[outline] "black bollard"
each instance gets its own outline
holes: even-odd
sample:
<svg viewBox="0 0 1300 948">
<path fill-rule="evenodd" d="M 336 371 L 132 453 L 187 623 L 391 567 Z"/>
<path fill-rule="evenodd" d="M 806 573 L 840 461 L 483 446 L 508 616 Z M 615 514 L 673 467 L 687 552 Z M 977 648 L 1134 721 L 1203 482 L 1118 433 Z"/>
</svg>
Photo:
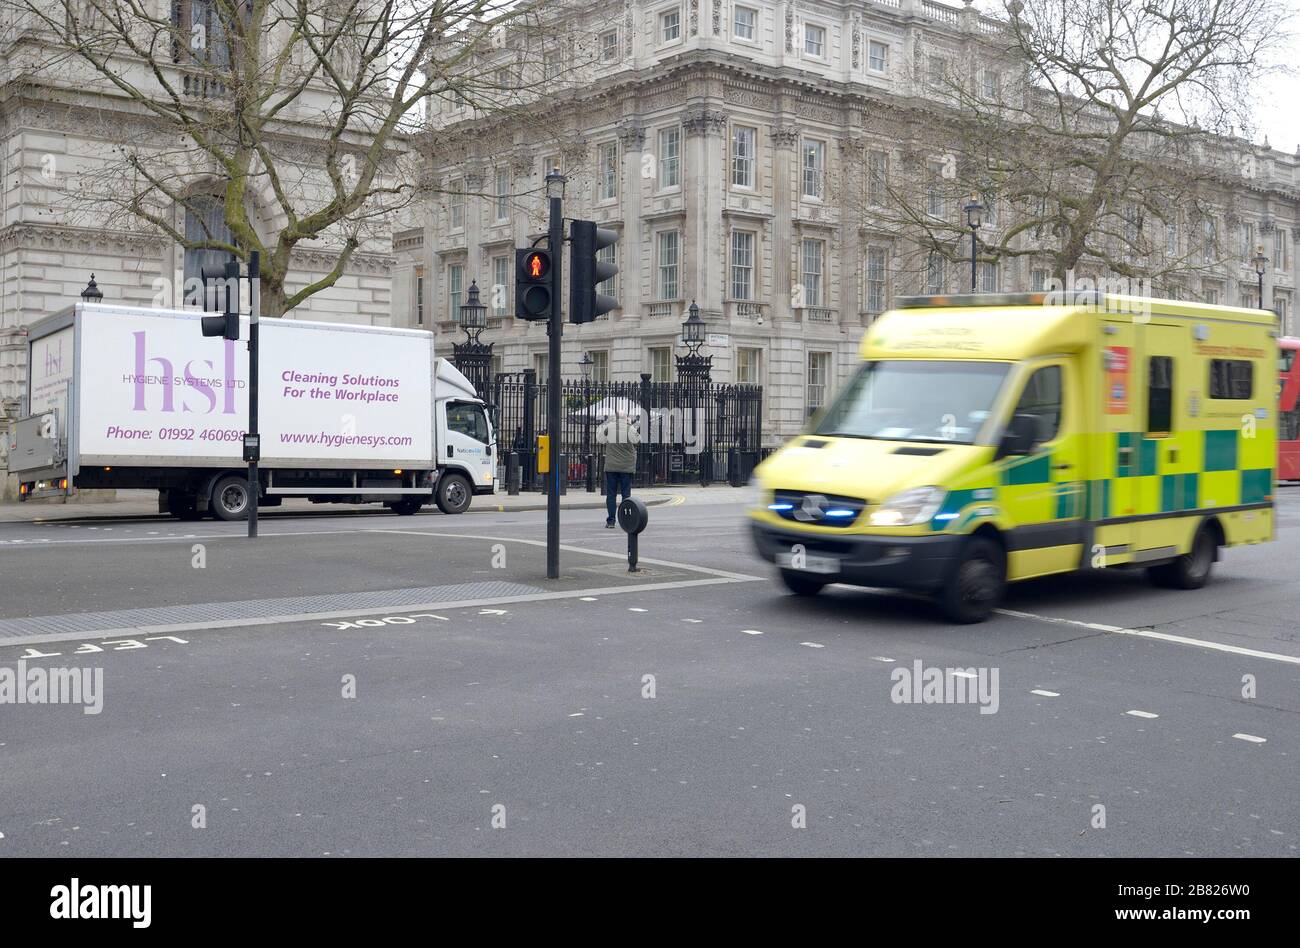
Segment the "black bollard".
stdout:
<svg viewBox="0 0 1300 948">
<path fill-rule="evenodd" d="M 507 491 L 510 496 L 517 496 L 520 492 L 521 471 L 518 452 L 512 451 L 507 454 L 506 473 Z"/>
<path fill-rule="evenodd" d="M 628 552 L 629 572 L 634 573 L 638 572 L 638 536 L 645 528 L 648 522 L 648 509 L 642 501 L 635 497 L 626 497 L 619 505 L 617 513 L 617 521 L 622 529 L 628 534 Z"/>
</svg>

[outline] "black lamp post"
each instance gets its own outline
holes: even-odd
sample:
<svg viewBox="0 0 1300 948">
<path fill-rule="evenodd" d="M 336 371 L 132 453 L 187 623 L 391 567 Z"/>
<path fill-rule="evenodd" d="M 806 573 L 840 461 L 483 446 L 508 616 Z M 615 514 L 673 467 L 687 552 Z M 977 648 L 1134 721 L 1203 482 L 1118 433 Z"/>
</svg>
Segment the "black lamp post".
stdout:
<svg viewBox="0 0 1300 948">
<path fill-rule="evenodd" d="M 1257 252 L 1252 261 L 1254 265 L 1258 280 L 1258 308 L 1264 309 L 1264 276 L 1266 272 L 1269 261 L 1262 245 L 1257 246 Z"/>
<path fill-rule="evenodd" d="M 590 493 L 595 491 L 594 470 L 594 458 L 590 448 L 591 408 L 590 385 L 594 361 L 591 357 L 590 352 L 584 352 L 583 359 L 579 362 L 583 383 L 583 400 L 585 417 L 583 427 L 583 454 L 586 474 L 585 479 L 585 490 Z"/>
<path fill-rule="evenodd" d="M 104 295 L 97 285 L 93 272 L 87 286 L 82 290 L 80 295 L 83 300 L 92 303 L 96 303 L 102 300 Z"/>
<path fill-rule="evenodd" d="M 688 318 L 683 322 L 681 339 L 688 349 L 688 354 L 676 358 L 679 379 L 690 382 L 709 382 L 711 378 L 711 364 L 712 356 L 700 356 L 699 351 L 706 341 L 706 324 L 700 316 L 698 306 L 694 300 L 688 309 Z"/>
<path fill-rule="evenodd" d="M 453 361 L 457 369 L 469 379 L 484 402 L 490 402 L 492 343 L 481 343 L 479 336 L 486 327 L 486 305 L 482 304 L 476 281 L 472 282 L 466 294 L 466 301 L 458 308 L 458 323 L 466 334 L 466 341 L 453 346 Z"/>
<path fill-rule="evenodd" d="M 971 291 L 975 293 L 977 286 L 977 231 L 982 226 L 985 207 L 979 200 L 977 195 L 972 194 L 971 199 L 964 207 L 967 223 L 971 230 L 972 237 L 971 248 Z"/>
</svg>

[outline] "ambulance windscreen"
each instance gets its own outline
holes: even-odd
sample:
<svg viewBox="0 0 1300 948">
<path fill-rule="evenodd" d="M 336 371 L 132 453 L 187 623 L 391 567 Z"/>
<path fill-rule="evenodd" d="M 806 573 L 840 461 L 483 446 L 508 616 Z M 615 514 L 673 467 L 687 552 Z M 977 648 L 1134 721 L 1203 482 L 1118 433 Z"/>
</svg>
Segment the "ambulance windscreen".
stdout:
<svg viewBox="0 0 1300 948">
<path fill-rule="evenodd" d="M 971 444 L 988 417 L 1010 367 L 1004 363 L 963 361 L 885 360 L 866 362 L 821 418 L 809 434 L 881 440 Z"/>
</svg>

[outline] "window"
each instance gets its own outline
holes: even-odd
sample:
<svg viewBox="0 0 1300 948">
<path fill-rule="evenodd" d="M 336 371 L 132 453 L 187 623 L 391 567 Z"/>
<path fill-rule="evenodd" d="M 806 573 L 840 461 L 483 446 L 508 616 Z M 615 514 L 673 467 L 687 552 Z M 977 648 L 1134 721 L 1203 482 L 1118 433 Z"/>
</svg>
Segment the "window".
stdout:
<svg viewBox="0 0 1300 948">
<path fill-rule="evenodd" d="M 731 262 L 731 297 L 736 300 L 753 300 L 754 286 L 754 244 L 755 236 L 754 232 L 732 231 L 730 254 Z"/>
<path fill-rule="evenodd" d="M 538 353 L 533 355 L 533 361 L 536 377 L 539 383 L 543 383 L 548 379 L 549 357 L 547 353 Z"/>
<path fill-rule="evenodd" d="M 1205 303 L 1212 305 L 1218 305 L 1221 299 L 1220 292 L 1216 286 L 1206 285 L 1203 288 L 1202 294 Z"/>
<path fill-rule="evenodd" d="M 224 201 L 217 196 L 197 195 L 185 200 L 185 237 L 188 242 L 217 242 L 233 245 L 234 237 L 226 223 Z M 184 249 L 183 271 L 186 284 L 194 288 L 186 298 L 186 302 L 196 305 L 203 304 L 201 268 L 223 265 L 229 258 L 229 252 L 218 249 Z"/>
<path fill-rule="evenodd" d="M 831 352 L 808 352 L 806 398 L 807 414 L 811 415 L 825 403 L 830 374 Z"/>
<path fill-rule="evenodd" d="M 1250 399 L 1253 394 L 1253 363 L 1243 360 L 1211 359 L 1210 367 L 1209 397 L 1217 399 Z"/>
<path fill-rule="evenodd" d="M 1202 234 L 1203 238 L 1202 257 L 1204 263 L 1214 263 L 1217 257 L 1217 250 L 1216 227 L 1214 220 L 1206 217 L 1202 222 Z"/>
<path fill-rule="evenodd" d="M 661 14 L 659 18 L 660 36 L 661 43 L 666 43 L 680 39 L 681 21 L 680 9 L 675 9 Z"/>
<path fill-rule="evenodd" d="M 459 230 L 465 227 L 465 198 L 463 181 L 457 180 L 450 183 L 449 188 L 451 192 L 449 196 L 449 226 L 451 230 Z"/>
<path fill-rule="evenodd" d="M 672 188 L 680 186 L 680 167 L 681 131 L 679 127 L 666 128 L 659 132 L 659 188 Z"/>
<path fill-rule="evenodd" d="M 823 198 L 826 146 L 825 142 L 812 140 L 805 140 L 802 145 L 803 163 L 803 196 L 814 198 L 819 200 Z"/>
<path fill-rule="evenodd" d="M 648 351 L 650 363 L 650 373 L 654 382 L 671 382 L 671 347 L 651 347 Z"/>
<path fill-rule="evenodd" d="M 415 307 L 416 325 L 420 326 L 424 325 L 425 310 L 425 273 L 424 268 L 421 266 L 415 268 Z"/>
<path fill-rule="evenodd" d="M 618 35 L 617 31 L 610 31 L 603 34 L 600 39 L 601 57 L 602 61 L 607 62 L 615 61 L 618 57 Z"/>
<path fill-rule="evenodd" d="M 1244 261 L 1250 261 L 1255 254 L 1254 223 L 1242 222 L 1239 228 L 1239 256 Z"/>
<path fill-rule="evenodd" d="M 866 309 L 869 314 L 878 315 L 884 311 L 887 292 L 887 253 L 885 249 L 877 247 L 868 247 L 866 257 Z"/>
<path fill-rule="evenodd" d="M 867 157 L 867 195 L 869 204 L 879 207 L 886 206 L 888 202 L 888 153 L 883 151 L 869 151 Z"/>
<path fill-rule="evenodd" d="M 737 359 L 736 382 L 743 384 L 759 384 L 761 380 L 761 348 L 742 347 L 737 349 Z"/>
<path fill-rule="evenodd" d="M 946 259 L 937 253 L 932 253 L 928 261 L 926 277 L 926 292 L 930 294 L 939 294 L 945 292 L 946 284 Z"/>
<path fill-rule="evenodd" d="M 993 262 L 983 262 L 978 265 L 977 271 L 979 292 L 992 293 L 999 291 L 999 279 L 1000 275 L 998 264 Z"/>
<path fill-rule="evenodd" d="M 1173 384 L 1173 358 L 1168 356 L 1153 356 L 1148 359 L 1148 382 L 1146 431 L 1148 435 L 1167 435 L 1172 432 Z"/>
<path fill-rule="evenodd" d="M 1062 370 L 1058 364 L 1038 369 L 1030 376 L 1015 410 L 1015 414 L 1031 414 L 1038 418 L 1038 435 L 1035 439 L 1033 450 L 1043 443 L 1054 439 L 1058 433 L 1062 406 Z"/>
<path fill-rule="evenodd" d="M 1173 223 L 1166 224 L 1166 253 L 1170 256 L 1176 256 L 1178 252 L 1178 232 L 1177 225 Z"/>
<path fill-rule="evenodd" d="M 1000 92 L 1000 75 L 997 71 L 986 69 L 981 72 L 983 99 L 991 101 L 995 101 L 999 98 Z"/>
<path fill-rule="evenodd" d="M 172 53 L 174 62 L 188 61 L 202 63 L 219 68 L 227 68 L 231 65 L 230 46 L 225 25 L 219 14 L 219 9 L 215 0 L 175 0 L 171 5 L 171 21 L 177 28 L 177 38 L 173 39 Z M 182 36 L 189 38 L 183 48 L 178 37 Z M 82 27 L 92 24 L 83 22 Z"/>
<path fill-rule="evenodd" d="M 868 41 L 868 67 L 870 71 L 883 73 L 888 71 L 888 61 L 889 47 L 886 43 L 875 41 Z"/>
<path fill-rule="evenodd" d="M 460 264 L 452 264 L 447 267 L 448 320 L 456 321 L 459 317 L 459 309 L 463 302 L 463 279 L 464 267 Z"/>
<path fill-rule="evenodd" d="M 929 55 L 926 60 L 927 78 L 931 86 L 941 90 L 947 88 L 950 66 L 948 57 L 936 55 Z"/>
<path fill-rule="evenodd" d="M 507 303 L 509 296 L 510 260 L 509 256 L 496 256 L 492 262 L 493 285 L 489 301 L 491 305 L 493 316 L 504 317 L 507 313 Z"/>
<path fill-rule="evenodd" d="M 485 444 L 489 442 L 488 426 L 483 406 L 474 403 L 452 402 L 447 406 L 446 415 L 448 430 L 464 435 Z"/>
<path fill-rule="evenodd" d="M 755 153 L 756 129 L 750 127 L 738 126 L 733 129 L 732 144 L 732 185 L 736 187 L 755 188 Z"/>
<path fill-rule="evenodd" d="M 495 184 L 494 217 L 496 221 L 503 221 L 508 219 L 510 187 L 510 177 L 507 169 L 496 169 L 494 183 Z"/>
<path fill-rule="evenodd" d="M 1277 226 L 1274 232 L 1274 268 L 1280 270 L 1285 270 L 1288 266 L 1288 235 L 1286 230 L 1281 226 Z"/>
<path fill-rule="evenodd" d="M 1049 270 L 1042 268 L 1033 268 L 1031 271 L 1031 292 L 1042 292 L 1046 291 L 1049 277 Z"/>
<path fill-rule="evenodd" d="M 658 299 L 663 300 L 673 300 L 678 298 L 678 281 L 679 235 L 676 230 L 659 232 L 657 239 Z"/>
<path fill-rule="evenodd" d="M 596 292 L 618 298 L 618 282 L 619 274 L 616 273 L 608 279 L 596 285 Z M 610 263 L 617 266 L 618 262 L 617 253 L 618 244 L 616 243 L 601 248 L 597 251 L 596 258 L 598 262 Z M 603 314 L 597 319 L 606 319 L 608 314 Z"/>
<path fill-rule="evenodd" d="M 823 276 L 825 249 L 825 242 L 819 239 L 804 239 L 802 243 L 801 262 L 801 281 L 804 291 L 803 298 L 805 307 L 820 307 L 824 305 L 823 296 Z"/>
<path fill-rule="evenodd" d="M 929 215 L 942 219 L 947 218 L 947 203 L 944 185 L 944 176 L 945 164 L 941 161 L 932 161 L 928 163 L 929 177 L 926 196 L 926 208 Z"/>
<path fill-rule="evenodd" d="M 588 352 L 591 360 L 591 381 L 600 383 L 607 382 L 609 377 L 609 353 L 606 349 Z"/>
<path fill-rule="evenodd" d="M 825 53 L 826 31 L 824 27 L 811 24 L 805 24 L 805 53 L 810 56 L 817 57 L 824 57 Z"/>
<path fill-rule="evenodd" d="M 756 39 L 757 10 L 747 7 L 737 6 L 734 13 L 733 34 L 736 38 L 751 41 Z"/>
<path fill-rule="evenodd" d="M 611 142 L 600 145 L 598 151 L 598 162 L 599 200 L 611 200 L 617 197 L 617 181 L 618 165 L 617 142 Z"/>
</svg>

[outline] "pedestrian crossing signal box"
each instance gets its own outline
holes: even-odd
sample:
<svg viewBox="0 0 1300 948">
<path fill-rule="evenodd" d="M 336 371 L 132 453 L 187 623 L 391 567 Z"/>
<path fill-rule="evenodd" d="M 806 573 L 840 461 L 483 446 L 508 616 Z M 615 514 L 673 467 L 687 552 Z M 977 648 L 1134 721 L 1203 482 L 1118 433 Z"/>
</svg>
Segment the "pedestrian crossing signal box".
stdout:
<svg viewBox="0 0 1300 948">
<path fill-rule="evenodd" d="M 543 474 L 550 472 L 550 435 L 537 435 L 537 472 Z"/>
</svg>

